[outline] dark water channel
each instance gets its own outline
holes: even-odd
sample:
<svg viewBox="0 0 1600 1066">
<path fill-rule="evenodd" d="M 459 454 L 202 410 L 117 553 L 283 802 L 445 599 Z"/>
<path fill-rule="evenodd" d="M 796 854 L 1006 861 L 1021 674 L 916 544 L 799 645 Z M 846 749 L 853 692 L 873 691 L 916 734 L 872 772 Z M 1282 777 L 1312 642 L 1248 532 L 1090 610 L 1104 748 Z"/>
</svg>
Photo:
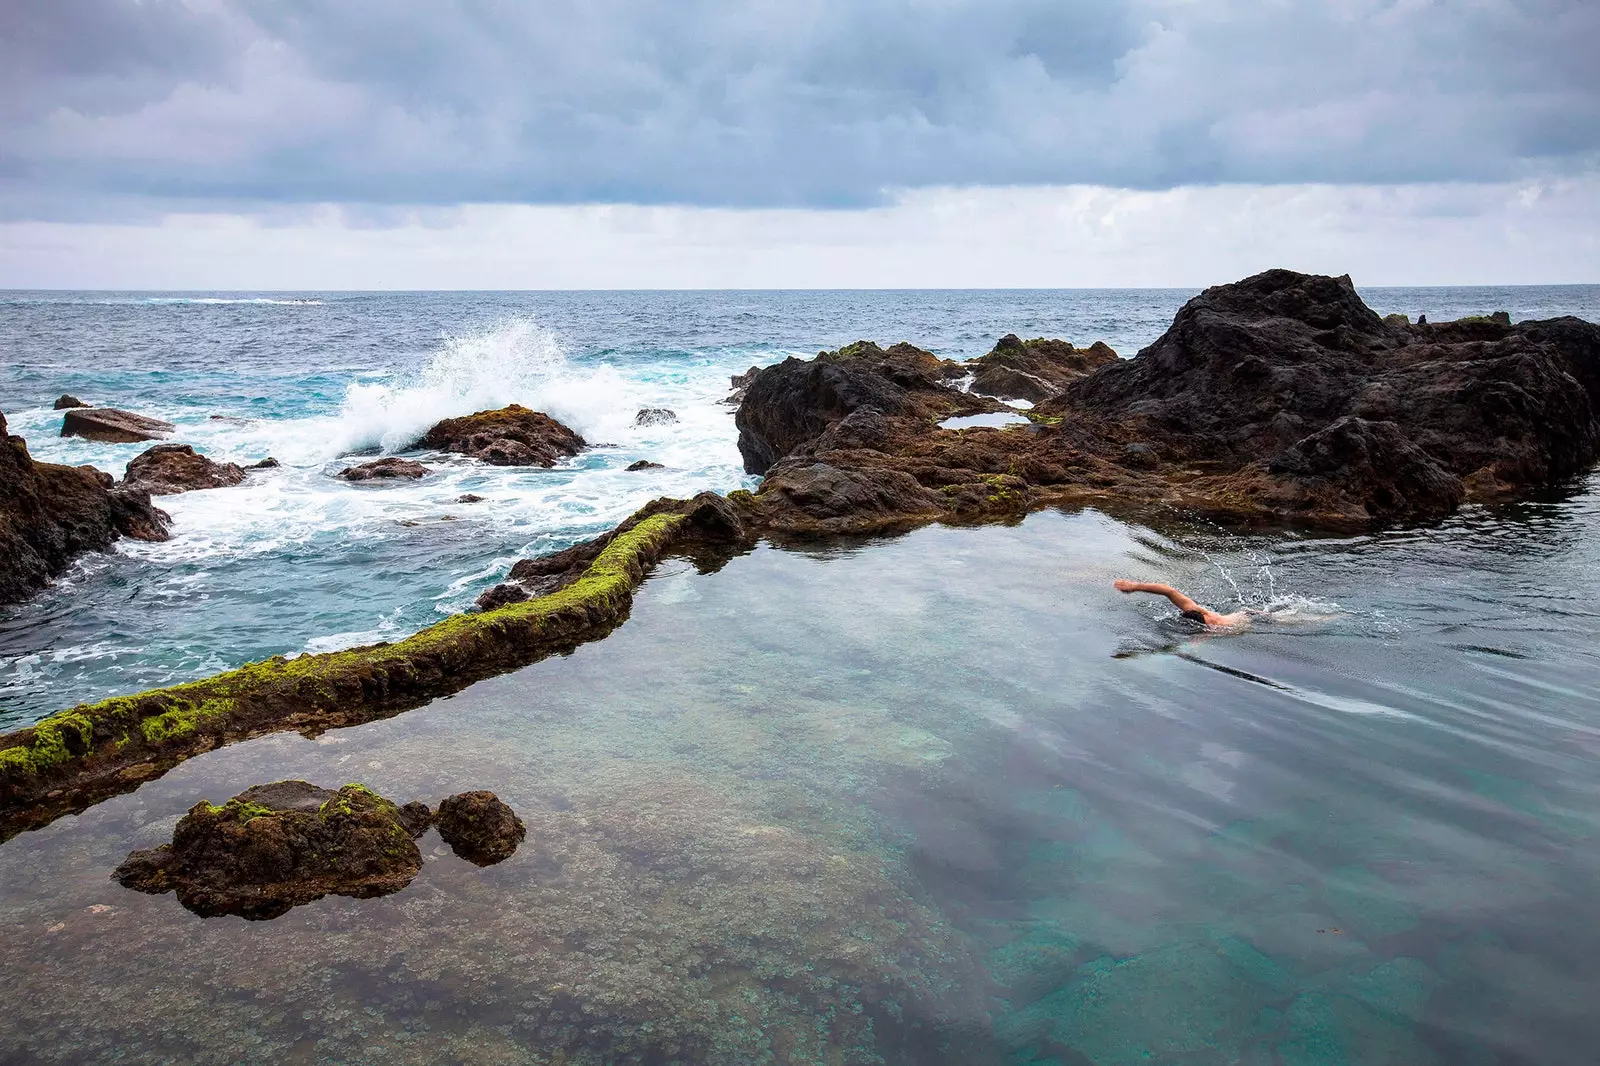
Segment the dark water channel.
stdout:
<svg viewBox="0 0 1600 1066">
<path fill-rule="evenodd" d="M 1561 500 L 1465 514 L 1440 528 L 1343 539 L 1229 536 L 1193 526 L 1154 532 L 1092 512 L 1037 514 L 1017 528 L 927 529 L 890 541 L 797 553 L 764 547 L 710 575 L 671 561 L 641 591 L 632 619 L 611 638 L 388 721 L 308 739 L 273 737 L 211 753 L 124 797 L 0 846 L 0 1059 L 6 1062 L 479 1063 L 969 1063 L 1548 1064 L 1593 1062 L 1600 1044 L 1600 763 L 1600 484 Z M 399 801 L 489 787 L 523 813 L 530 836 L 512 860 L 480 871 L 423 837 L 424 870 L 403 893 L 375 900 L 323 899 L 271 922 L 195 918 L 171 898 L 128 893 L 107 878 L 127 851 L 163 841 L 188 805 L 280 777 L 365 783 Z M 1246 601 L 1269 615 L 1237 635 L 1197 633 L 1163 602 L 1111 591 L 1115 576 L 1173 581 L 1216 607 Z"/>
</svg>

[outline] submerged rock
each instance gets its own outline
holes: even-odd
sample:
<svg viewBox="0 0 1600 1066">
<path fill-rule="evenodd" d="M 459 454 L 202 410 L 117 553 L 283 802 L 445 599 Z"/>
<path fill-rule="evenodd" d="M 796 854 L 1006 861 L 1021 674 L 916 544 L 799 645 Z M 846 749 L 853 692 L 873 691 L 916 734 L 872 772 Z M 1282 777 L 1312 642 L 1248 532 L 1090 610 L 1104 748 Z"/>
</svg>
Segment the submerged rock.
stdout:
<svg viewBox="0 0 1600 1066">
<path fill-rule="evenodd" d="M 466 493 L 457 497 L 455 502 L 465 504 L 477 503 L 483 501 L 485 497 L 470 493 Z"/>
<path fill-rule="evenodd" d="M 664 469 L 664 465 L 659 463 L 647 460 L 639 460 L 624 468 L 628 472 L 636 472 L 651 469 Z"/>
<path fill-rule="evenodd" d="M 971 387 L 973 391 L 1002 398 L 1039 402 L 1058 394 L 1072 381 L 1095 369 L 1118 360 L 1117 353 L 1103 342 L 1097 341 L 1088 348 L 1078 349 L 1067 341 L 1041 338 L 1024 341 L 1012 333 L 1000 338 L 991 352 L 970 362 L 975 375 Z"/>
<path fill-rule="evenodd" d="M 1235 521 L 1287 521 L 1341 527 L 1438 518 L 1465 501 L 1499 499 L 1562 481 L 1592 466 L 1600 452 L 1600 326 L 1573 318 L 1511 324 L 1503 314 L 1432 325 L 1385 322 L 1362 303 L 1350 280 L 1275 271 L 1206 291 L 1183 306 L 1165 334 L 1131 361 L 1055 342 L 1004 341 L 985 360 L 1010 372 L 1031 374 L 1049 364 L 1070 381 L 1027 414 L 1032 424 L 996 429 L 942 430 L 931 417 L 955 413 L 956 393 L 934 378 L 934 357 L 904 365 L 923 380 L 887 373 L 875 345 L 786 362 L 760 372 L 739 409 L 740 445 L 748 470 L 768 475 L 755 495 L 733 494 L 748 522 L 767 533 L 830 534 L 886 529 L 929 520 L 1005 517 L 1048 502 L 1111 502 L 1191 510 Z M 1078 357 L 1103 365 L 1083 373 Z"/>
<path fill-rule="evenodd" d="M 53 406 L 55 410 L 63 410 L 77 408 L 86 408 L 92 406 L 70 394 L 62 394 L 55 402 Z"/>
<path fill-rule="evenodd" d="M 419 462 L 394 457 L 390 457 L 342 469 L 337 476 L 349 481 L 408 479 L 415 480 L 427 476 L 430 472 L 429 468 Z"/>
<path fill-rule="evenodd" d="M 480 790 L 450 796 L 441 803 L 434 820 L 442 838 L 458 856 L 480 866 L 493 865 L 511 856 L 526 836 L 525 825 L 512 809 L 492 792 Z"/>
<path fill-rule="evenodd" d="M 110 408 L 95 408 L 81 407 L 68 410 L 64 416 L 60 437 L 76 436 L 101 442 L 120 443 L 132 443 L 163 438 L 175 430 L 173 423 L 126 411 Z"/>
<path fill-rule="evenodd" d="M 168 516 L 151 504 L 149 494 L 136 488 L 116 487 L 110 475 L 89 466 L 73 467 L 33 461 L 21 436 L 7 436 L 5 416 L 0 412 L 0 603 L 16 601 L 41 587 L 81 552 L 107 549 L 119 535 L 146 540 L 166 540 Z"/>
<path fill-rule="evenodd" d="M 132 853 L 113 875 L 123 886 L 149 893 L 175 892 L 182 905 L 201 916 L 232 914 L 251 919 L 271 919 L 330 893 L 368 899 L 404 889 L 421 869 L 421 855 L 413 841 L 414 811 L 405 818 L 394 803 L 355 783 L 333 791 L 297 779 L 252 787 L 219 807 L 206 802 L 197 803 L 177 824 L 171 844 Z"/>
<path fill-rule="evenodd" d="M 418 442 L 418 446 L 467 455 L 492 465 L 549 467 L 580 452 L 587 444 L 580 435 L 547 415 L 513 404 L 508 407 L 445 420 L 437 424 Z"/>
<path fill-rule="evenodd" d="M 123 486 L 144 490 L 153 495 L 168 495 L 189 491 L 232 486 L 242 483 L 246 476 L 242 467 L 232 463 L 218 463 L 196 452 L 189 444 L 161 444 L 148 449 L 126 465 Z"/>
<path fill-rule="evenodd" d="M 680 420 L 674 411 L 664 408 L 644 408 L 637 411 L 633 424 L 639 427 L 672 424 Z"/>
</svg>

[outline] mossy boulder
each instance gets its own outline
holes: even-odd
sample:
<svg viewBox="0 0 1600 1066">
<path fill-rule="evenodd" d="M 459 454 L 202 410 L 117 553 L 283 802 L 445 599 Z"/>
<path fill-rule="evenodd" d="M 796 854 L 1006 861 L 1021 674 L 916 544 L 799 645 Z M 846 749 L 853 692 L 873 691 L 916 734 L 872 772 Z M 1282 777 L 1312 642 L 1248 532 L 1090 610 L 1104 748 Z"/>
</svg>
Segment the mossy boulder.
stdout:
<svg viewBox="0 0 1600 1066">
<path fill-rule="evenodd" d="M 471 456 L 491 465 L 551 467 L 561 460 L 578 454 L 587 444 L 579 434 L 547 415 L 514 404 L 507 407 L 444 420 L 438 423 L 418 442 L 418 446 Z"/>
<path fill-rule="evenodd" d="M 525 825 L 513 810 L 492 792 L 480 790 L 450 796 L 442 802 L 434 820 L 442 838 L 458 856 L 480 866 L 492 865 L 510 857 L 526 836 Z"/>
<path fill-rule="evenodd" d="M 357 783 L 333 791 L 296 779 L 252 787 L 220 806 L 199 802 L 178 822 L 171 844 L 130 854 L 113 876 L 126 887 L 154 894 L 174 891 L 185 908 L 203 916 L 237 915 L 250 919 L 273 919 L 300 905 L 332 893 L 364 899 L 389 894 L 406 887 L 421 869 L 422 858 L 411 836 L 418 821 L 391 802 Z"/>
<path fill-rule="evenodd" d="M 1081 349 L 1062 339 L 1038 338 L 1024 341 L 1014 334 L 1008 334 L 1000 339 L 988 354 L 971 361 L 974 377 L 971 387 L 974 391 L 1003 398 L 1039 402 L 1058 394 L 1072 381 L 1097 368 L 1116 362 L 1119 355 L 1101 340 Z"/>
</svg>

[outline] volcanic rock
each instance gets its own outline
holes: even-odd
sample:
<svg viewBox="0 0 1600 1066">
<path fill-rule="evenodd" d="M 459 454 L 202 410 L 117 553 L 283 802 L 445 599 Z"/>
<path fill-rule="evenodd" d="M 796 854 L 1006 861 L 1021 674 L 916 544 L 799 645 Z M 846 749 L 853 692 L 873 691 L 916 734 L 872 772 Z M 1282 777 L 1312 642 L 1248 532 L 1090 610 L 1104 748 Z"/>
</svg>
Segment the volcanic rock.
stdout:
<svg viewBox="0 0 1600 1066">
<path fill-rule="evenodd" d="M 628 472 L 635 472 L 650 469 L 663 469 L 665 465 L 647 460 L 639 460 L 624 468 Z"/>
<path fill-rule="evenodd" d="M 387 480 L 396 479 L 419 479 L 430 474 L 429 468 L 419 462 L 393 457 L 389 457 L 350 467 L 344 468 L 337 476 L 349 481 Z"/>
<path fill-rule="evenodd" d="M 492 465 L 549 467 L 578 453 L 587 445 L 580 435 L 547 415 L 514 404 L 508 407 L 445 420 L 437 424 L 418 442 L 418 446 L 467 455 Z"/>
<path fill-rule="evenodd" d="M 480 790 L 450 796 L 441 803 L 434 820 L 441 836 L 457 855 L 480 866 L 492 865 L 510 857 L 525 838 L 526 831 L 523 823 L 513 810 L 492 792 Z"/>
<path fill-rule="evenodd" d="M 1002 398 L 1039 402 L 1058 394 L 1072 381 L 1101 366 L 1117 361 L 1117 353 L 1103 342 L 1097 341 L 1088 348 L 1080 349 L 1063 340 L 1040 338 L 1024 341 L 1012 333 L 1000 338 L 991 352 L 968 363 L 974 370 L 973 391 Z"/>
<path fill-rule="evenodd" d="M 639 427 L 672 424 L 680 420 L 674 411 L 664 408 L 645 408 L 639 410 L 636 414 L 633 424 Z"/>
<path fill-rule="evenodd" d="M 55 410 L 63 410 L 77 408 L 86 408 L 91 406 L 70 394 L 64 394 L 55 401 L 53 406 Z"/>
<path fill-rule="evenodd" d="M 123 481 L 124 486 L 143 490 L 153 495 L 168 495 L 188 491 L 233 486 L 241 483 L 245 477 L 244 469 L 233 463 L 217 463 L 195 452 L 191 446 L 183 444 L 161 444 L 148 449 L 127 464 Z"/>
<path fill-rule="evenodd" d="M 468 504 L 480 502 L 485 498 L 471 493 L 466 493 L 457 497 L 455 502 L 464 504 Z"/>
<path fill-rule="evenodd" d="M 126 887 L 157 894 L 173 890 L 184 907 L 203 916 L 234 914 L 250 919 L 271 919 L 330 893 L 366 899 L 405 888 L 421 869 L 422 861 L 411 832 L 418 820 L 414 809 L 404 816 L 396 805 L 356 783 L 334 791 L 293 780 L 252 787 L 219 807 L 206 802 L 197 803 L 178 823 L 170 844 L 130 854 L 113 876 Z"/>
<path fill-rule="evenodd" d="M 270 456 L 250 465 L 245 469 L 266 469 L 277 468 L 281 465 L 279 461 Z"/>
<path fill-rule="evenodd" d="M 107 549 L 119 534 L 145 540 L 166 540 L 168 516 L 151 504 L 148 492 L 116 486 L 111 476 L 90 466 L 72 467 L 33 461 L 21 436 L 7 436 L 5 416 L 0 412 L 0 603 L 17 601 L 43 585 L 82 551 Z"/>
<path fill-rule="evenodd" d="M 120 443 L 131 443 L 162 438 L 174 431 L 175 427 L 172 423 L 126 411 L 110 408 L 95 408 L 82 407 L 68 410 L 64 416 L 60 437 L 76 436 L 101 442 Z"/>
</svg>

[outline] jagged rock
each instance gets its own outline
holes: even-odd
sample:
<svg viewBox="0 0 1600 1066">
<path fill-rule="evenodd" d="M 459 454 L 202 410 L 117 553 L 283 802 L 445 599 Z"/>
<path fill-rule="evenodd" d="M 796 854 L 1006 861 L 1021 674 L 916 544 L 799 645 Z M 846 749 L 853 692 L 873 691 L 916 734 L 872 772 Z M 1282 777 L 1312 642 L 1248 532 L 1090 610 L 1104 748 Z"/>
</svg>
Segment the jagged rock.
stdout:
<svg viewBox="0 0 1600 1066">
<path fill-rule="evenodd" d="M 524 601 L 530 598 L 530 594 L 526 587 L 518 583 L 504 582 L 490 588 L 476 598 L 475 605 L 481 611 L 490 611 L 509 604 Z"/>
<path fill-rule="evenodd" d="M 441 803 L 434 820 L 441 836 L 457 855 L 480 866 L 492 865 L 510 857 L 526 836 L 524 824 L 512 809 L 492 792 L 480 790 L 450 796 Z"/>
<path fill-rule="evenodd" d="M 274 458 L 270 456 L 246 467 L 245 469 L 268 469 L 280 467 L 280 462 Z"/>
<path fill-rule="evenodd" d="M 116 486 L 110 475 L 89 466 L 73 467 L 33 461 L 22 437 L 7 435 L 4 413 L 0 413 L 0 603 L 19 600 L 42 586 L 81 552 L 106 549 L 120 535 L 146 540 L 166 540 L 168 516 L 151 504 L 148 492 Z"/>
<path fill-rule="evenodd" d="M 970 362 L 975 375 L 971 387 L 973 391 L 1002 398 L 1039 402 L 1058 394 L 1072 381 L 1101 366 L 1117 361 L 1117 353 L 1103 342 L 1098 341 L 1086 349 L 1077 349 L 1067 341 L 1043 338 L 1023 341 L 1013 333 L 1000 338 L 991 352 Z"/>
<path fill-rule="evenodd" d="M 437 424 L 418 442 L 418 446 L 467 455 L 493 465 L 550 467 L 582 450 L 587 444 L 579 434 L 546 415 L 514 404 L 505 408 L 445 420 Z"/>
<path fill-rule="evenodd" d="M 337 476 L 349 481 L 388 480 L 395 479 L 421 479 L 430 473 L 429 468 L 419 462 L 394 457 L 390 457 L 342 469 Z"/>
<path fill-rule="evenodd" d="M 665 408 L 645 408 L 639 410 L 636 414 L 633 424 L 640 427 L 664 425 L 675 423 L 679 420 L 675 412 Z"/>
<path fill-rule="evenodd" d="M 400 806 L 398 810 L 398 817 L 410 836 L 414 839 L 421 836 L 433 823 L 434 814 L 427 805 L 418 801 L 412 801 Z"/>
<path fill-rule="evenodd" d="M 628 472 L 634 472 L 652 469 L 664 469 L 664 465 L 659 463 L 646 460 L 639 460 L 624 468 Z"/>
<path fill-rule="evenodd" d="M 176 826 L 171 844 L 130 854 L 113 876 L 127 887 L 152 894 L 174 890 L 183 906 L 202 916 L 232 914 L 251 919 L 271 919 L 330 893 L 366 899 L 404 889 L 421 869 L 422 860 L 412 836 L 419 817 L 413 807 L 405 814 L 392 802 L 355 783 L 334 791 L 293 779 L 252 787 L 219 807 L 206 802 L 195 804 Z"/>
<path fill-rule="evenodd" d="M 455 502 L 467 504 L 482 502 L 484 497 L 469 493 L 458 496 Z"/>
<path fill-rule="evenodd" d="M 76 436 L 101 442 L 120 443 L 131 443 L 163 438 L 175 430 L 172 423 L 126 411 L 110 408 L 82 408 L 68 409 L 64 416 L 60 437 Z"/>
<path fill-rule="evenodd" d="M 55 401 L 53 406 L 55 410 L 64 410 L 78 408 L 87 408 L 92 406 L 69 394 L 64 394 Z"/>
<path fill-rule="evenodd" d="M 245 477 L 244 469 L 234 463 L 217 463 L 195 452 L 189 444 L 161 444 L 148 449 L 126 465 L 123 486 L 144 490 L 152 495 L 167 495 L 196 490 L 233 486 L 241 483 Z"/>
</svg>

